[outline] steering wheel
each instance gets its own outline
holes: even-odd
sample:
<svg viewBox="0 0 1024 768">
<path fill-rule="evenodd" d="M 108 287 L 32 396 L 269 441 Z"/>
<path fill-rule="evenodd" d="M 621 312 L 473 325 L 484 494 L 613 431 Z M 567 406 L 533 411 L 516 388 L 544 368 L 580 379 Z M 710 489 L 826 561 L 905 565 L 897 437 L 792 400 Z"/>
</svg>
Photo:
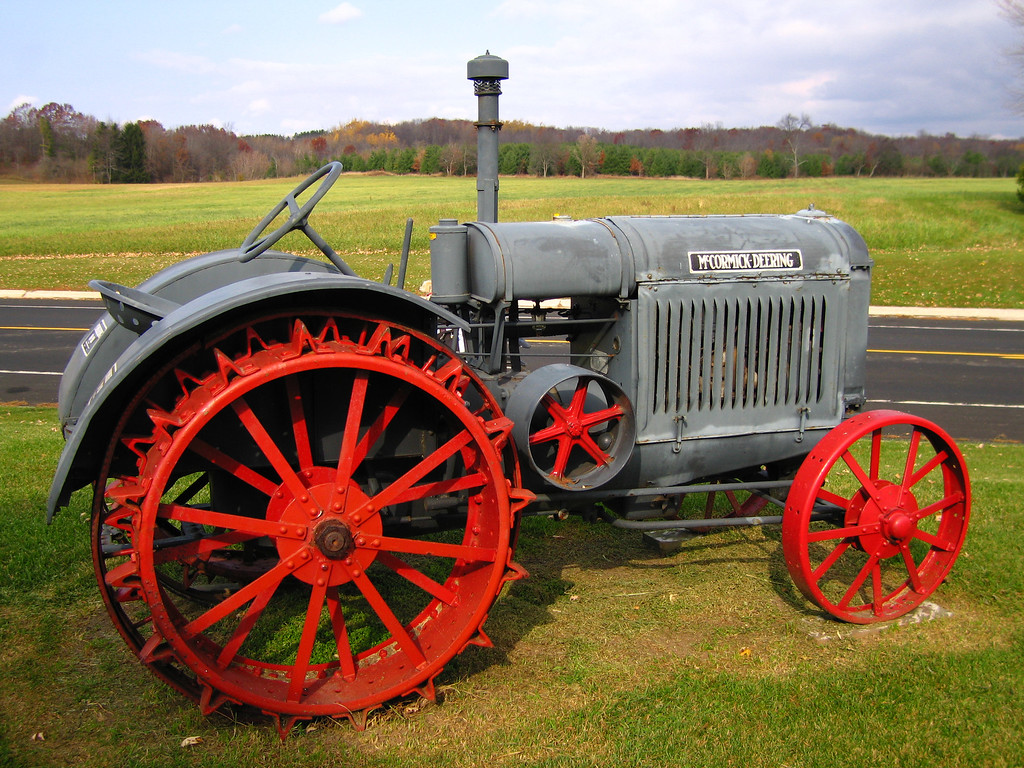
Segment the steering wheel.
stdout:
<svg viewBox="0 0 1024 768">
<path fill-rule="evenodd" d="M 315 207 L 339 178 L 343 169 L 340 162 L 335 161 L 322 167 L 307 178 L 281 200 L 244 239 L 240 246 L 239 261 L 244 263 L 250 261 L 270 248 L 291 231 L 300 229 L 309 239 L 342 273 L 354 276 L 356 274 L 308 223 L 308 218 Z M 274 231 L 266 235 L 264 233 L 270 225 L 286 208 L 291 212 L 288 219 Z M 309 199 L 300 206 L 296 198 L 322 178 L 321 183 Z"/>
</svg>

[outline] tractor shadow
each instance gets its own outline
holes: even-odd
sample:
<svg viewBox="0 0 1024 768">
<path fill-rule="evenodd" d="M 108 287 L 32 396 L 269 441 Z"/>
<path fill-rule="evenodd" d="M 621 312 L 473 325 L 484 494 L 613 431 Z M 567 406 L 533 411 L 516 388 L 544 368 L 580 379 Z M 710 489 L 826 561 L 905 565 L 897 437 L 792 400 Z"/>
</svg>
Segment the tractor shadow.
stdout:
<svg viewBox="0 0 1024 768">
<path fill-rule="evenodd" d="M 738 581 L 745 598 L 751 586 L 762 603 L 751 610 L 776 613 L 781 623 L 800 617 L 822 618 L 823 614 L 806 601 L 790 579 L 781 548 L 781 526 L 721 529 L 687 539 L 676 551 L 662 552 L 644 544 L 642 533 L 615 527 L 599 519 L 586 520 L 575 515 L 564 521 L 552 516 L 531 517 L 523 520 L 515 560 L 529 572 L 529 577 L 508 584 L 493 607 L 485 628 L 494 645 L 457 656 L 448 666 L 438 682 L 458 683 L 493 667 L 513 666 L 523 654 L 542 664 L 552 652 L 536 646 L 551 639 L 587 635 L 590 631 L 620 634 L 628 629 L 602 626 L 602 613 L 621 611 L 626 602 L 648 602 L 648 606 L 628 608 L 660 610 L 657 601 L 684 601 L 674 606 L 692 615 L 703 601 L 729 600 L 730 581 Z M 708 629 L 704 622 L 694 622 L 691 626 L 673 625 L 672 629 L 697 638 Z M 684 604 L 691 596 L 697 599 L 692 605 Z"/>
</svg>

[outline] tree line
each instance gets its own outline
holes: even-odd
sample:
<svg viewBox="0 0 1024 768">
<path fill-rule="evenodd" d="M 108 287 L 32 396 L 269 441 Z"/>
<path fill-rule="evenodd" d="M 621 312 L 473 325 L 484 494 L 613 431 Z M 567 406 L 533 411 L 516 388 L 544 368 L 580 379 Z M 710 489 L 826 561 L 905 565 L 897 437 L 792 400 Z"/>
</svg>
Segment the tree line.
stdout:
<svg viewBox="0 0 1024 768">
<path fill-rule="evenodd" d="M 433 118 L 389 125 L 356 120 L 332 129 L 285 136 L 269 135 L 238 135 L 228 128 L 206 125 L 167 129 L 153 120 L 122 124 L 99 121 L 67 104 L 51 103 L 39 108 L 24 104 L 14 109 L 0 123 L 0 174 L 44 180 L 108 183 L 189 182 L 256 179 L 309 173 L 330 160 L 341 160 L 346 171 L 409 174 L 473 175 L 476 170 L 476 135 L 472 121 Z M 511 120 L 503 125 L 499 173 L 536 175 L 694 177 L 707 179 L 811 177 L 837 175 L 1015 177 L 1024 162 L 1024 142 L 921 133 L 912 137 L 888 137 L 830 124 L 816 125 L 809 116 L 789 114 L 773 125 L 754 128 L 726 128 L 720 124 L 672 130 L 613 131 L 577 127 L 555 128 Z"/>
</svg>

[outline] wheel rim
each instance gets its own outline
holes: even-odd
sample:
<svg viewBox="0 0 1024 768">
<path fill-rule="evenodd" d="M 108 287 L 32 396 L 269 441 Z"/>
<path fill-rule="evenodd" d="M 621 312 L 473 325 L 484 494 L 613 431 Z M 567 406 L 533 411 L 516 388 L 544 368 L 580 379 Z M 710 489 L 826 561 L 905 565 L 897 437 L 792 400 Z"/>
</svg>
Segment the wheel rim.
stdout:
<svg viewBox="0 0 1024 768">
<path fill-rule="evenodd" d="M 191 370 L 203 356 L 195 353 L 166 373 L 124 423 L 107 461 L 112 481 L 100 498 L 94 537 L 96 569 L 110 613 L 131 647 L 162 678 L 200 700 L 207 712 L 228 701 L 256 707 L 288 723 L 317 715 L 360 717 L 389 699 L 417 691 L 432 698 L 433 681 L 445 663 L 471 643 L 488 644 L 481 626 L 503 583 L 521 572 L 511 561 L 512 522 L 526 495 L 518 490 L 518 469 L 505 451 L 511 426 L 485 389 L 450 351 L 411 330 L 369 321 L 310 316 L 301 319 L 280 317 L 247 324 L 205 349 L 205 374 Z M 128 435 L 145 424 L 141 437 Z"/>
<path fill-rule="evenodd" d="M 924 601 L 947 576 L 961 550 L 966 534 L 970 509 L 970 484 L 964 459 L 950 437 L 929 421 L 893 411 L 873 411 L 851 418 L 830 432 L 815 448 L 802 465 L 787 498 L 783 524 L 783 550 L 789 571 L 800 592 L 832 615 L 845 621 L 864 623 L 891 620 L 911 610 Z M 888 440 L 890 436 L 906 437 L 910 439 Z"/>
</svg>

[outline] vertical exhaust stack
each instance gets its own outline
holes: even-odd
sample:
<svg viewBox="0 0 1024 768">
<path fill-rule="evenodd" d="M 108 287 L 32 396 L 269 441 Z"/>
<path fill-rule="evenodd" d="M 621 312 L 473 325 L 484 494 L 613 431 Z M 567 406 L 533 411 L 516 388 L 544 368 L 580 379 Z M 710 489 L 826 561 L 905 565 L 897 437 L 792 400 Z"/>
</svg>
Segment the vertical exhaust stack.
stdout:
<svg viewBox="0 0 1024 768">
<path fill-rule="evenodd" d="M 502 126 L 499 120 L 498 102 L 501 91 L 501 80 L 508 79 L 508 61 L 488 53 L 469 61 L 467 66 L 468 78 L 474 81 L 475 94 L 478 98 L 478 118 L 476 125 L 478 133 L 477 180 L 478 202 L 477 221 L 492 223 L 497 222 L 498 176 L 498 134 Z"/>
</svg>

